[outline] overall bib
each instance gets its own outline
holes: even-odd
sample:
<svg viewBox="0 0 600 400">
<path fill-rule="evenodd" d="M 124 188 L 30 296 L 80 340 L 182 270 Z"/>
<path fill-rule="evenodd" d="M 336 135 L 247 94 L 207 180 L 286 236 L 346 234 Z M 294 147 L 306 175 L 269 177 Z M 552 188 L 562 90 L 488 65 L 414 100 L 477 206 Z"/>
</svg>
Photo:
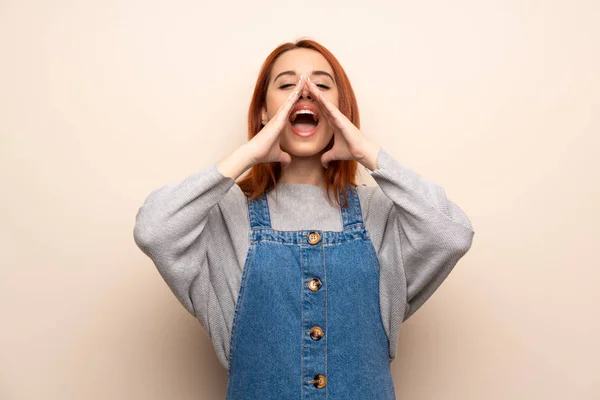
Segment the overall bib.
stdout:
<svg viewBox="0 0 600 400">
<path fill-rule="evenodd" d="M 232 326 L 226 400 L 366 400 L 395 400 L 395 391 L 390 369 L 388 339 L 382 323 L 379 305 L 379 262 L 372 242 L 363 222 L 358 194 L 355 187 L 347 185 L 348 208 L 341 208 L 343 231 L 306 230 L 292 231 L 272 230 L 266 194 L 248 203 L 250 223 L 250 243 L 242 275 Z M 343 205 L 341 190 L 338 195 Z"/>
</svg>

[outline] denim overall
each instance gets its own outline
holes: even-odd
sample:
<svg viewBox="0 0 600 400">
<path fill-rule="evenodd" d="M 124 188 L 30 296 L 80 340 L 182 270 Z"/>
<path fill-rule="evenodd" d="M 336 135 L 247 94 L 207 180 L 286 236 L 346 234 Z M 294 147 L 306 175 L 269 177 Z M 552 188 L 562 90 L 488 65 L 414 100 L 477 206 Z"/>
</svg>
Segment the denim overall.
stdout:
<svg viewBox="0 0 600 400">
<path fill-rule="evenodd" d="M 342 208 L 343 231 L 302 230 L 296 231 L 280 231 L 272 229 L 266 194 L 248 202 L 250 225 L 250 244 L 242 274 L 232 327 L 226 400 L 314 400 L 318 399 L 339 400 L 395 400 L 394 384 L 391 376 L 387 337 L 382 323 L 379 305 L 379 263 L 372 241 L 363 223 L 359 198 L 355 187 L 347 184 L 348 208 Z M 343 199 L 341 190 L 338 194 L 342 205 Z"/>
</svg>

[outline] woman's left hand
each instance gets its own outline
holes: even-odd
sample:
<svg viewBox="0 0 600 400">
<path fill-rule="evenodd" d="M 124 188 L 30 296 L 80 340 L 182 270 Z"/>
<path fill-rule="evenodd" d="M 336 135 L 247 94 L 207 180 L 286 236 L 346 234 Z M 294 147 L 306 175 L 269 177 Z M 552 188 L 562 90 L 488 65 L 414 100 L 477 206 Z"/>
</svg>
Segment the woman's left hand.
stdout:
<svg viewBox="0 0 600 400">
<path fill-rule="evenodd" d="M 323 154 L 321 158 L 322 165 L 327 168 L 330 161 L 335 160 L 357 160 L 364 166 L 373 171 L 378 169 L 377 158 L 379 146 L 360 131 L 341 111 L 324 96 L 322 92 L 309 78 L 306 83 L 311 92 L 318 100 L 321 105 L 321 110 L 333 131 L 334 135 L 334 143 L 331 149 Z"/>
</svg>

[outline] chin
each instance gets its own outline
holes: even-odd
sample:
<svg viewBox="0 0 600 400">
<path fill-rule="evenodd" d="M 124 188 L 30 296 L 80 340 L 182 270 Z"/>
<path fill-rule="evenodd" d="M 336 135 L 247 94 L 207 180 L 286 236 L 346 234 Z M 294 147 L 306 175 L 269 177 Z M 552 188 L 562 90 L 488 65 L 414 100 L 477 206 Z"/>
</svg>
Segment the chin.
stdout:
<svg viewBox="0 0 600 400">
<path fill-rule="evenodd" d="M 282 150 L 293 156 L 300 157 L 308 157 L 323 153 L 328 144 L 333 136 L 331 132 L 327 133 L 324 129 L 318 128 L 315 134 L 309 137 L 301 137 L 297 135 L 288 127 L 285 137 L 286 138 L 279 143 Z"/>
<path fill-rule="evenodd" d="M 283 150 L 292 156 L 297 157 L 311 157 L 319 154 L 323 151 L 319 150 L 320 149 L 313 146 L 294 146 L 290 149 L 285 149 Z"/>
</svg>

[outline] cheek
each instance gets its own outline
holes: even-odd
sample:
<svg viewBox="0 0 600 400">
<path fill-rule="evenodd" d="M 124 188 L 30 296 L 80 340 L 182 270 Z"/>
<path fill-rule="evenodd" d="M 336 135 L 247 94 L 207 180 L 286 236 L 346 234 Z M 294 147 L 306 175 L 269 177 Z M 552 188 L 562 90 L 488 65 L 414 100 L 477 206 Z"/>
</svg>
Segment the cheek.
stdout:
<svg viewBox="0 0 600 400">
<path fill-rule="evenodd" d="M 273 93 L 268 95 L 266 101 L 267 105 L 268 113 L 271 118 L 276 114 L 287 98 L 287 96 Z"/>
<path fill-rule="evenodd" d="M 335 93 L 326 93 L 325 95 L 326 99 L 338 108 L 339 108 L 339 97 L 337 92 Z"/>
</svg>

